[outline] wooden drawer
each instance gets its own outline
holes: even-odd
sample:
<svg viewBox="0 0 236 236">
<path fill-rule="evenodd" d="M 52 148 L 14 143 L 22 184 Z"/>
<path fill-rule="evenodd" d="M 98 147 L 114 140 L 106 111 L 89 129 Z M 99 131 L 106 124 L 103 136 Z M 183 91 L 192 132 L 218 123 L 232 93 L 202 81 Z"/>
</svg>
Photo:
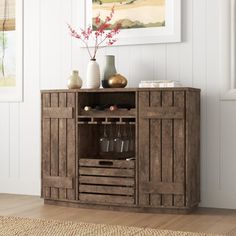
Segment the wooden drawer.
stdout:
<svg viewBox="0 0 236 236">
<path fill-rule="evenodd" d="M 111 168 L 126 169 L 134 169 L 134 161 L 119 160 L 103 159 L 80 159 L 79 162 L 80 167 L 107 167 Z"/>
<path fill-rule="evenodd" d="M 118 160 L 98 159 L 80 159 L 79 164 L 79 200 L 83 202 L 93 203 L 110 204 L 124 204 L 129 205 L 135 203 L 135 161 Z"/>
</svg>

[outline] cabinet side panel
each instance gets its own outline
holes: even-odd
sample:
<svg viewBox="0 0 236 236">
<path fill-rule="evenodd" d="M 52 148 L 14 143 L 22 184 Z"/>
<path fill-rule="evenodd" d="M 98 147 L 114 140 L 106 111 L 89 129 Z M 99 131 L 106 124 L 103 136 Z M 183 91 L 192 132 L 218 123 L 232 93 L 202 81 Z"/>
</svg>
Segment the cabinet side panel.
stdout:
<svg viewBox="0 0 236 236">
<path fill-rule="evenodd" d="M 55 118 L 54 118 L 52 119 L 51 120 L 51 176 L 58 176 L 59 172 L 59 119 Z M 51 96 L 51 107 L 58 107 L 59 103 L 59 98 L 58 93 L 52 93 Z M 59 189 L 57 188 L 53 188 L 52 186 L 51 191 L 51 198 L 54 199 L 58 199 L 59 195 Z"/>
<path fill-rule="evenodd" d="M 162 182 L 171 183 L 173 182 L 173 120 L 171 119 L 163 119 L 162 122 Z M 162 94 L 162 107 L 171 107 L 173 104 L 173 92 L 167 91 L 163 91 Z M 165 206 L 172 206 L 173 204 L 173 196 L 169 194 L 164 194 L 162 198 L 162 204 Z"/>
<path fill-rule="evenodd" d="M 147 193 L 143 192 L 142 188 L 146 185 L 146 183 L 150 182 L 150 159 L 149 161 L 150 156 L 149 149 L 150 151 L 149 134 L 149 130 L 150 126 L 149 119 L 144 119 L 140 117 L 139 122 L 139 204 L 142 206 L 146 206 L 150 204 L 149 193 Z M 150 96 L 149 92 L 140 92 L 139 95 L 139 109 L 141 110 L 147 107 L 149 107 Z"/>
<path fill-rule="evenodd" d="M 66 136 L 67 128 L 66 119 L 59 119 L 59 176 L 62 177 L 66 177 L 67 175 L 66 152 L 67 152 L 67 134 Z M 60 93 L 59 96 L 59 107 L 66 107 L 66 93 Z M 59 199 L 65 199 L 67 198 L 66 189 L 61 188 L 60 190 L 59 188 Z"/>
<path fill-rule="evenodd" d="M 173 165 L 174 173 L 174 182 L 177 183 L 185 184 L 185 119 L 174 119 L 174 128 L 173 126 L 174 132 L 174 158 L 173 156 L 174 161 Z M 175 91 L 174 94 L 174 106 L 181 108 L 185 108 L 185 92 L 179 91 Z M 185 195 L 174 195 L 174 206 L 178 207 L 182 207 L 185 206 Z"/>
<path fill-rule="evenodd" d="M 67 119 L 67 176 L 73 178 L 73 188 L 67 190 L 67 198 L 70 200 L 75 200 L 75 188 L 76 188 L 75 184 L 75 180 L 76 172 L 75 174 L 76 162 L 76 135 L 75 128 L 76 130 L 75 123 L 75 114 L 73 114 L 73 118 L 71 119 Z M 75 100 L 75 93 L 67 93 L 67 107 L 73 107 L 75 111 L 76 98 Z"/>
<path fill-rule="evenodd" d="M 187 174 L 186 179 L 186 185 L 187 193 L 186 204 L 190 207 L 199 203 L 200 199 L 200 93 L 198 92 L 187 91 L 186 94 L 186 170 Z"/>
<path fill-rule="evenodd" d="M 161 182 L 161 171 L 162 173 L 161 166 L 162 161 L 161 156 L 161 135 L 162 137 L 161 128 L 162 120 L 160 119 L 150 119 L 150 169 L 151 167 L 150 173 L 150 177 L 151 181 L 153 184 L 157 184 Z M 150 99 L 150 106 L 153 107 L 160 107 L 161 105 L 161 92 L 151 92 Z M 162 203 L 162 195 L 160 194 L 151 194 L 150 197 L 150 204 L 153 206 L 160 206 Z"/>
<path fill-rule="evenodd" d="M 50 119 L 44 119 L 42 113 L 42 187 L 43 185 L 42 194 L 44 198 L 50 198 L 51 194 L 50 188 L 48 187 L 44 187 L 43 182 L 43 177 L 45 176 L 49 176 L 50 174 L 50 168 L 51 168 L 50 164 L 51 160 L 50 162 L 51 154 L 50 156 L 51 151 L 50 138 Z M 43 94 L 42 97 L 42 106 L 45 107 L 50 107 L 50 94 Z"/>
</svg>

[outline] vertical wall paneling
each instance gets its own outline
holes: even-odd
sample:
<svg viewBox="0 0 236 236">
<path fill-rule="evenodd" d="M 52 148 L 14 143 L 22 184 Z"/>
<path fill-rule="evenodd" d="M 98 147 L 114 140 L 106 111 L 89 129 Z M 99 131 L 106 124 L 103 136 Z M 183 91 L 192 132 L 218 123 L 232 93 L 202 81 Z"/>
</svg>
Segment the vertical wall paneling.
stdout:
<svg viewBox="0 0 236 236">
<path fill-rule="evenodd" d="M 19 104 L 19 123 L 20 127 L 19 140 L 20 144 L 19 169 L 19 178 L 26 183 L 24 188 L 29 190 L 22 190 L 29 194 L 35 194 L 39 192 L 40 180 L 40 142 L 40 108 L 38 105 L 40 104 L 39 69 L 39 47 L 40 43 L 39 32 L 39 1 L 35 1 L 25 0 L 24 3 L 24 102 Z M 19 191 L 21 191 L 20 184 L 19 186 Z"/>
<path fill-rule="evenodd" d="M 153 45 L 152 48 L 154 55 L 153 69 L 154 77 L 155 80 L 165 80 L 167 77 L 167 72 L 166 68 L 167 62 L 166 57 L 167 45 L 163 44 L 159 44 L 157 45 Z"/>
<path fill-rule="evenodd" d="M 168 44 L 166 47 L 166 78 L 169 80 L 174 80 L 179 81 L 181 80 L 180 75 L 180 61 L 181 63 L 180 56 L 181 56 L 180 51 L 180 44 Z"/>
<path fill-rule="evenodd" d="M 207 70 L 207 131 L 207 148 L 206 152 L 207 164 L 207 170 L 208 174 L 207 176 L 208 186 L 214 186 L 214 191 L 209 191 L 207 195 L 208 195 L 208 201 L 215 205 L 216 203 L 220 201 L 218 192 L 219 192 L 219 172 L 220 168 L 219 164 L 220 158 L 220 102 L 220 84 L 219 71 L 216 69 L 219 68 L 219 35 L 219 17 L 219 1 L 211 0 L 207 0 L 207 11 L 206 26 L 207 38 L 206 44 L 207 58 L 206 62 Z"/>
<path fill-rule="evenodd" d="M 9 174 L 9 137 L 9 131 L 10 127 L 9 118 L 9 104 L 0 104 L 1 115 L 0 130 L 0 137 L 1 149 L 0 162 L 1 160 L 0 169 L 0 176 L 3 180 L 4 179 L 8 178 Z"/>
<path fill-rule="evenodd" d="M 193 24 L 192 22 L 193 2 L 197 0 L 182 0 L 182 42 L 180 46 L 180 80 L 184 85 L 188 86 L 192 86 L 192 73 L 193 75 L 192 66 L 193 68 L 192 62 L 193 64 L 192 57 L 193 47 L 192 42 Z"/>
<path fill-rule="evenodd" d="M 141 59 L 141 48 L 139 47 L 138 51 L 136 46 L 131 46 L 129 52 L 129 57 L 128 55 L 129 61 L 126 66 L 129 66 L 130 70 L 130 75 L 128 83 L 130 87 L 134 87 L 138 85 L 138 84 L 141 79 L 140 72 L 143 70 L 137 70 L 137 68 L 142 68 Z M 132 58 L 131 56 L 132 54 Z"/>
<path fill-rule="evenodd" d="M 41 7 L 41 47 L 43 49 L 41 52 L 41 66 L 42 86 L 50 88 L 65 88 L 66 86 L 67 79 L 71 71 L 71 38 L 68 31 L 67 27 L 67 23 L 71 23 L 71 1 L 65 0 L 53 0 L 51 1 L 43 0 L 40 1 Z M 56 8 L 56 14 L 54 13 Z"/>
<path fill-rule="evenodd" d="M 206 20 L 207 14 L 207 1 L 203 0 L 199 0 L 197 1 L 193 1 L 193 14 L 192 18 L 194 31 L 193 29 L 193 86 L 201 88 L 201 169 L 200 167 L 201 173 L 201 188 L 204 193 L 204 197 L 203 201 L 206 201 L 207 195 L 207 174 L 208 176 L 207 167 L 207 155 L 206 157 L 207 149 L 207 131 L 208 133 L 207 124 L 207 75 L 206 70 L 207 72 L 207 66 L 206 62 L 207 58 L 206 44 L 207 38 Z M 198 16 L 201 15 L 201 17 Z"/>
<path fill-rule="evenodd" d="M 19 120 L 20 122 L 19 112 L 20 104 L 18 103 L 13 103 L 9 105 L 9 177 L 15 179 L 19 178 L 19 170 L 20 146 L 20 138 L 19 140 L 20 131 Z"/>
</svg>

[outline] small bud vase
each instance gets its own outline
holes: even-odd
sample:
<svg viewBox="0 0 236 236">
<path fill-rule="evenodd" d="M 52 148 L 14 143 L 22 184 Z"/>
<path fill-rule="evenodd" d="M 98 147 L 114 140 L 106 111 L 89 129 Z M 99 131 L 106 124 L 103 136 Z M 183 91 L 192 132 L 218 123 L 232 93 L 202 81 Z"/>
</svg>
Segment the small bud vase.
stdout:
<svg viewBox="0 0 236 236">
<path fill-rule="evenodd" d="M 86 87 L 89 89 L 96 89 L 100 87 L 100 70 L 99 65 L 96 61 L 96 59 L 91 59 L 89 63 L 88 62 L 87 70 Z"/>
<path fill-rule="evenodd" d="M 110 87 L 108 83 L 109 78 L 116 74 L 117 73 L 115 65 L 115 56 L 113 55 L 108 55 L 104 56 L 106 57 L 106 64 L 104 70 L 102 81 L 102 87 L 104 88 L 108 88 Z"/>
<path fill-rule="evenodd" d="M 80 89 L 82 86 L 82 80 L 79 76 L 79 72 L 76 70 L 74 70 L 72 74 L 68 79 L 68 83 L 67 85 L 69 89 Z"/>
</svg>

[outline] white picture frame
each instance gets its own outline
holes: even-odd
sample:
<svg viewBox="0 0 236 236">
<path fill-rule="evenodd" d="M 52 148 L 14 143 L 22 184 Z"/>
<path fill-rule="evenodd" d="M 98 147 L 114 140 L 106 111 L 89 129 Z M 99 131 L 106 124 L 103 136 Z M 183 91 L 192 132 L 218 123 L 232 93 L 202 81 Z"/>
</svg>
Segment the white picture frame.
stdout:
<svg viewBox="0 0 236 236">
<path fill-rule="evenodd" d="M 0 102 L 21 102 L 23 99 L 23 18 L 24 0 L 16 0 L 16 85 L 13 87 L 0 87 Z"/>
<path fill-rule="evenodd" d="M 164 27 L 152 27 L 148 28 L 128 29 L 122 29 L 120 33 L 117 36 L 117 41 L 114 46 L 123 45 L 133 45 L 165 43 L 172 43 L 181 42 L 181 0 L 166 0 L 166 23 Z M 84 10 L 84 14 L 81 14 L 80 20 L 82 23 L 81 25 L 84 29 L 90 25 L 92 25 L 92 0 L 81 0 L 81 6 Z"/>
</svg>

